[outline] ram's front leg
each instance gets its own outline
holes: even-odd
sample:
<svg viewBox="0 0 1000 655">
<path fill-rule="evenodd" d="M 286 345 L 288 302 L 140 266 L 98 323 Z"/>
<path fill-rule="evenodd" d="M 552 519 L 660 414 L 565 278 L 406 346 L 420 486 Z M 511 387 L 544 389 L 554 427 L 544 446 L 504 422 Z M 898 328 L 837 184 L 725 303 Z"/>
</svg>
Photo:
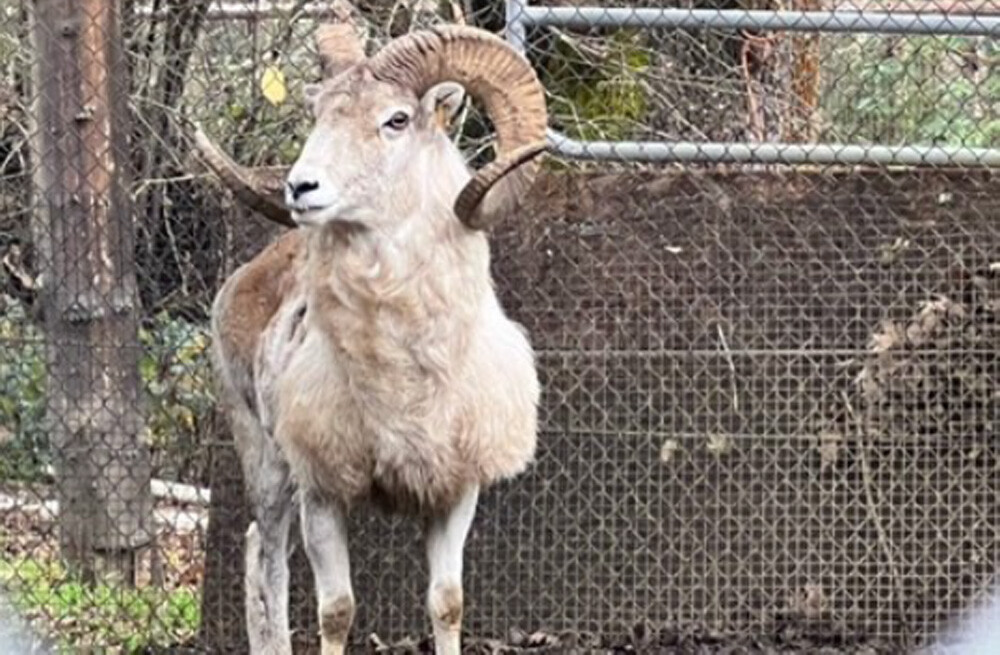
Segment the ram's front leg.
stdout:
<svg viewBox="0 0 1000 655">
<path fill-rule="evenodd" d="M 346 512 L 340 506 L 304 492 L 301 504 L 301 519 L 303 539 L 314 576 L 317 595 L 322 655 L 340 655 L 344 653 L 354 616 L 355 606 L 350 576 Z"/>
<path fill-rule="evenodd" d="M 427 551 L 430 569 L 430 583 L 428 593 L 428 611 L 432 620 L 436 655 L 459 655 L 461 647 L 461 634 L 463 611 L 462 571 L 464 545 L 475 514 L 479 488 L 474 487 L 467 490 L 455 506 L 442 515 L 431 519 L 427 528 Z"/>
</svg>

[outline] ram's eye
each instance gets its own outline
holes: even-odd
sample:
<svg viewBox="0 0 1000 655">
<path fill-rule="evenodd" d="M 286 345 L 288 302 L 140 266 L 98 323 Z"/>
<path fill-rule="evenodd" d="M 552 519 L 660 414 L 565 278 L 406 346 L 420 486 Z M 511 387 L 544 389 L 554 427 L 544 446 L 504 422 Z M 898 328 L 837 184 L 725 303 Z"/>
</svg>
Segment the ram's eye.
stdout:
<svg viewBox="0 0 1000 655">
<path fill-rule="evenodd" d="M 408 125 L 410 118 L 405 112 L 400 111 L 393 114 L 385 124 L 388 127 L 394 130 L 399 131 L 403 129 Z"/>
</svg>

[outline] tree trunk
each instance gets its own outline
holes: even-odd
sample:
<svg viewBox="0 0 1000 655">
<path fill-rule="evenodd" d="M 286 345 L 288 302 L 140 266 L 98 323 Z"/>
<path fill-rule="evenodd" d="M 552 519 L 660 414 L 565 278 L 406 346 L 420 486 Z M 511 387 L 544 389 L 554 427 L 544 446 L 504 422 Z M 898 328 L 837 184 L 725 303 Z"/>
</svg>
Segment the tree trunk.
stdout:
<svg viewBox="0 0 1000 655">
<path fill-rule="evenodd" d="M 139 439 L 141 426 L 134 243 L 125 176 L 127 154 L 125 129 L 127 80 L 113 72 L 125 70 L 116 0 L 35 0 L 32 29 L 35 58 L 36 99 L 34 108 L 35 206 L 32 229 L 38 259 L 47 348 L 47 416 L 57 472 L 60 545 L 63 556 L 89 579 L 104 569 L 133 578 L 136 552 L 152 540 L 149 452 Z"/>
<path fill-rule="evenodd" d="M 818 112 L 819 104 L 820 80 L 821 34 L 802 34 L 792 36 L 793 62 L 791 85 L 792 85 L 792 104 L 793 110 L 788 131 L 784 138 L 790 142 L 814 142 L 819 136 Z M 816 11 L 822 9 L 821 0 L 797 0 L 793 9 L 805 11 Z"/>
</svg>

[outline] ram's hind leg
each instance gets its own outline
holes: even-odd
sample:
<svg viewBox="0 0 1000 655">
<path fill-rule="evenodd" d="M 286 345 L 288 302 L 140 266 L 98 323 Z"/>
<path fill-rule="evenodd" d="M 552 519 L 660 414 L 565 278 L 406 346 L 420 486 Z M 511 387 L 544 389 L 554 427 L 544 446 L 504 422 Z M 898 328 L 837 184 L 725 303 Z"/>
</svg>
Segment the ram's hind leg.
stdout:
<svg viewBox="0 0 1000 655">
<path fill-rule="evenodd" d="M 254 521 L 248 529 L 245 538 L 245 588 L 246 618 L 249 642 L 249 654 L 254 655 L 292 655 L 288 620 L 288 591 L 287 536 L 287 522 L 282 526 L 269 525 Z"/>
<path fill-rule="evenodd" d="M 430 520 L 427 529 L 427 551 L 430 569 L 430 582 L 427 601 L 433 628 L 436 655 L 459 655 L 461 648 L 461 633 L 464 601 L 462 583 L 463 550 L 468 533 L 474 518 L 478 497 L 478 488 L 473 487 L 464 494 L 457 504 L 446 513 Z"/>
<path fill-rule="evenodd" d="M 350 575 L 346 510 L 333 503 L 304 492 L 301 502 L 301 526 L 306 551 L 314 576 L 317 596 L 322 655 L 340 655 L 344 653 L 354 616 L 355 606 Z"/>
<path fill-rule="evenodd" d="M 288 560 L 288 539 L 291 520 L 294 516 L 293 487 L 288 466 L 274 442 L 249 410 L 241 407 L 231 414 L 235 439 L 241 456 L 245 485 L 254 517 L 245 537 L 245 606 L 250 655 L 288 655 L 292 654 L 288 617 L 289 571 Z"/>
</svg>

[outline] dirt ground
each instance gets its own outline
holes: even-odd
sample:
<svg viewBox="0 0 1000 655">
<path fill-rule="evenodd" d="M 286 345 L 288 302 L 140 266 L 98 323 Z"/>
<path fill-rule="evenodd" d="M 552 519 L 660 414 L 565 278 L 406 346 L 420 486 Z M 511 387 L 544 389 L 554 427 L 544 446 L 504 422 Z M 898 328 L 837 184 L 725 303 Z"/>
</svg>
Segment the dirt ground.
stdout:
<svg viewBox="0 0 1000 655">
<path fill-rule="evenodd" d="M 779 655 L 878 655 L 903 652 L 898 647 L 874 641 L 850 642 L 832 639 L 818 640 L 791 633 L 767 637 L 739 637 L 716 634 L 696 634 L 684 635 L 668 632 L 647 635 L 639 634 L 635 638 L 615 640 L 599 636 L 567 632 L 558 635 L 542 633 L 526 634 L 514 630 L 507 640 L 486 640 L 465 638 L 463 652 L 469 655 L 560 654 L 602 654 L 615 655 L 629 653 L 667 655 Z M 368 652 L 391 655 L 421 655 L 434 653 L 430 637 L 419 641 L 407 640 L 393 644 L 384 644 L 374 636 L 370 638 Z"/>
<path fill-rule="evenodd" d="M 627 654 L 650 655 L 902 655 L 907 652 L 898 647 L 872 641 L 853 643 L 782 637 L 727 637 L 719 635 L 693 635 L 689 636 L 663 635 L 638 643 L 626 639 L 619 642 L 595 636 L 586 636 L 566 633 L 560 636 L 536 633 L 504 640 L 465 638 L 463 648 L 464 655 L 622 655 Z M 373 636 L 367 644 L 354 647 L 348 652 L 381 655 L 433 655 L 433 643 L 429 636 L 419 640 L 409 639 L 388 645 Z M 204 651 L 194 648 L 169 648 L 144 651 L 142 655 L 203 655 Z M 318 646 L 311 642 L 309 647 L 296 649 L 297 655 L 318 653 Z"/>
</svg>

